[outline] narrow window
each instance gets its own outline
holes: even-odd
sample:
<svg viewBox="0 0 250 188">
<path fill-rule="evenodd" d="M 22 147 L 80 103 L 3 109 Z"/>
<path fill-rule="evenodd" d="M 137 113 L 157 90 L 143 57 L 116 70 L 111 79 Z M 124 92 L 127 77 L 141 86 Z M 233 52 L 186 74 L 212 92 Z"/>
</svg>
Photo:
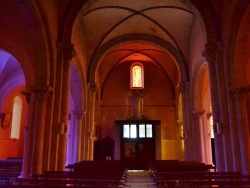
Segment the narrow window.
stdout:
<svg viewBox="0 0 250 188">
<path fill-rule="evenodd" d="M 146 124 L 146 137 L 148 138 L 152 138 L 153 136 L 153 131 L 152 124 Z"/>
<path fill-rule="evenodd" d="M 137 62 L 137 63 L 132 64 L 131 67 L 130 72 L 131 76 L 130 81 L 131 89 L 143 89 L 144 87 L 144 76 L 143 71 L 144 73 L 143 66 L 142 64 Z"/>
<path fill-rule="evenodd" d="M 139 137 L 141 138 L 145 138 L 145 131 L 146 133 L 145 128 L 145 124 L 139 124 Z"/>
<path fill-rule="evenodd" d="M 137 128 L 136 124 L 131 124 L 130 127 L 131 125 L 130 130 L 130 136 L 131 134 L 130 138 L 137 138 Z"/>
<path fill-rule="evenodd" d="M 20 129 L 21 117 L 22 105 L 22 101 L 21 97 L 17 96 L 14 99 L 13 107 L 12 118 L 11 136 L 11 138 L 15 139 L 19 139 L 20 135 Z"/>
<path fill-rule="evenodd" d="M 129 138 L 130 136 L 130 132 L 129 134 L 130 130 L 130 129 L 128 124 L 124 124 L 123 127 L 123 137 L 125 138 Z"/>
</svg>

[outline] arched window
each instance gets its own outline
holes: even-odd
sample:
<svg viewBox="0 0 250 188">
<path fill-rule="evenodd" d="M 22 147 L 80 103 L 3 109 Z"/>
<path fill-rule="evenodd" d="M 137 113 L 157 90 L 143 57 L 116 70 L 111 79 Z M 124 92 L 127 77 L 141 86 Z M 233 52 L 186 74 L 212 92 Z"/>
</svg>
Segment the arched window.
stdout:
<svg viewBox="0 0 250 188">
<path fill-rule="evenodd" d="M 11 138 L 19 139 L 20 135 L 20 128 L 21 118 L 22 104 L 22 100 L 20 96 L 16 96 L 14 99 L 13 107 L 12 118 L 11 136 Z"/>
<path fill-rule="evenodd" d="M 130 85 L 131 89 L 143 89 L 144 87 L 144 72 L 143 65 L 141 63 L 137 62 L 131 65 L 130 72 Z"/>
</svg>

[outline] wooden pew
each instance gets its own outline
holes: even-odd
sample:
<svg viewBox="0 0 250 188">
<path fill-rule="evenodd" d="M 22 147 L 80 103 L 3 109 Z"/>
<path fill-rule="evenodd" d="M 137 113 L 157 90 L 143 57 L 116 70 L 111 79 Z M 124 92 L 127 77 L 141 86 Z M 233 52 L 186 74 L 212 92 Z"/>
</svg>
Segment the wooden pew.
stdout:
<svg viewBox="0 0 250 188">
<path fill-rule="evenodd" d="M 250 181 L 249 177 L 243 181 L 243 176 L 238 172 L 160 172 L 158 177 L 156 181 L 159 188 L 172 187 L 178 187 L 182 186 L 191 187 L 201 187 L 199 188 L 208 187 L 229 187 L 233 188 L 250 187 Z"/>
<path fill-rule="evenodd" d="M 111 187 L 122 187 L 124 181 L 124 177 L 125 171 L 123 166 L 117 162 L 110 162 L 102 161 L 104 162 L 97 161 L 99 162 L 93 161 L 78 163 L 73 165 L 72 168 L 66 171 L 46 171 L 42 174 L 36 174 L 32 175 L 29 179 L 18 179 L 15 184 L 15 186 L 28 187 L 32 185 L 35 187 L 48 187 L 79 186 L 100 188 Z"/>
<path fill-rule="evenodd" d="M 10 184 L 21 174 L 22 168 L 22 159 L 8 159 L 4 160 L 0 160 L 0 185 L 5 185 L 5 184 L 9 185 Z"/>
</svg>

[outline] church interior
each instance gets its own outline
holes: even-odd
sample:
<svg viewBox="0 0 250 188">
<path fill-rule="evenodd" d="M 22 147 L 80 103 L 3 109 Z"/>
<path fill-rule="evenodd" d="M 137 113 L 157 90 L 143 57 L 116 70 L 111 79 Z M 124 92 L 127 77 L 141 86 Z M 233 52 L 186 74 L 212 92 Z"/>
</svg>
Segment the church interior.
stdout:
<svg viewBox="0 0 250 188">
<path fill-rule="evenodd" d="M 19 177 L 26 178 L 49 171 L 66 171 L 70 165 L 82 162 L 125 162 L 130 170 L 146 170 L 151 162 L 162 161 L 194 162 L 213 166 L 216 172 L 237 172 L 243 175 L 250 175 L 250 21 L 250 0 L 244 0 L 116 0 L 1 0 L 0 5 L 0 168 L 8 161 L 21 161 Z"/>
</svg>

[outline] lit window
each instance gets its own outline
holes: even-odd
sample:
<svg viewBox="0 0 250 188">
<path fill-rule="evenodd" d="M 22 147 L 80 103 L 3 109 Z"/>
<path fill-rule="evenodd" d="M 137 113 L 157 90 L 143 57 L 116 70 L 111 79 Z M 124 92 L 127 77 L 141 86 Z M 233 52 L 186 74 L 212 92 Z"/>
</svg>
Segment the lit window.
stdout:
<svg viewBox="0 0 250 188">
<path fill-rule="evenodd" d="M 137 138 L 137 128 L 136 124 L 131 124 L 130 127 L 131 125 L 130 130 L 130 138 Z"/>
<path fill-rule="evenodd" d="M 144 81 L 143 66 L 142 64 L 137 62 L 137 63 L 132 64 L 131 67 L 131 76 L 130 81 L 131 85 L 131 89 L 143 89 L 144 87 Z"/>
<path fill-rule="evenodd" d="M 136 137 L 143 138 L 153 138 L 153 125 L 151 124 L 147 124 L 141 123 L 139 124 L 123 124 L 123 131 L 122 136 L 123 134 L 123 138 L 138 138 Z M 137 134 L 138 132 L 138 136 Z"/>
<path fill-rule="evenodd" d="M 139 137 L 141 138 L 145 138 L 145 131 L 146 133 L 145 128 L 145 124 L 139 124 Z"/>
<path fill-rule="evenodd" d="M 148 138 L 152 138 L 153 137 L 153 133 L 152 124 L 146 124 L 146 137 Z"/>
<path fill-rule="evenodd" d="M 12 118 L 11 136 L 11 138 L 19 139 L 20 135 L 20 129 L 21 117 L 22 105 L 22 101 L 21 97 L 17 96 L 14 99 L 13 107 Z"/>
<path fill-rule="evenodd" d="M 129 131 L 130 133 L 130 129 L 128 124 L 124 124 L 123 127 L 123 137 L 125 138 L 129 138 L 130 136 Z"/>
</svg>

